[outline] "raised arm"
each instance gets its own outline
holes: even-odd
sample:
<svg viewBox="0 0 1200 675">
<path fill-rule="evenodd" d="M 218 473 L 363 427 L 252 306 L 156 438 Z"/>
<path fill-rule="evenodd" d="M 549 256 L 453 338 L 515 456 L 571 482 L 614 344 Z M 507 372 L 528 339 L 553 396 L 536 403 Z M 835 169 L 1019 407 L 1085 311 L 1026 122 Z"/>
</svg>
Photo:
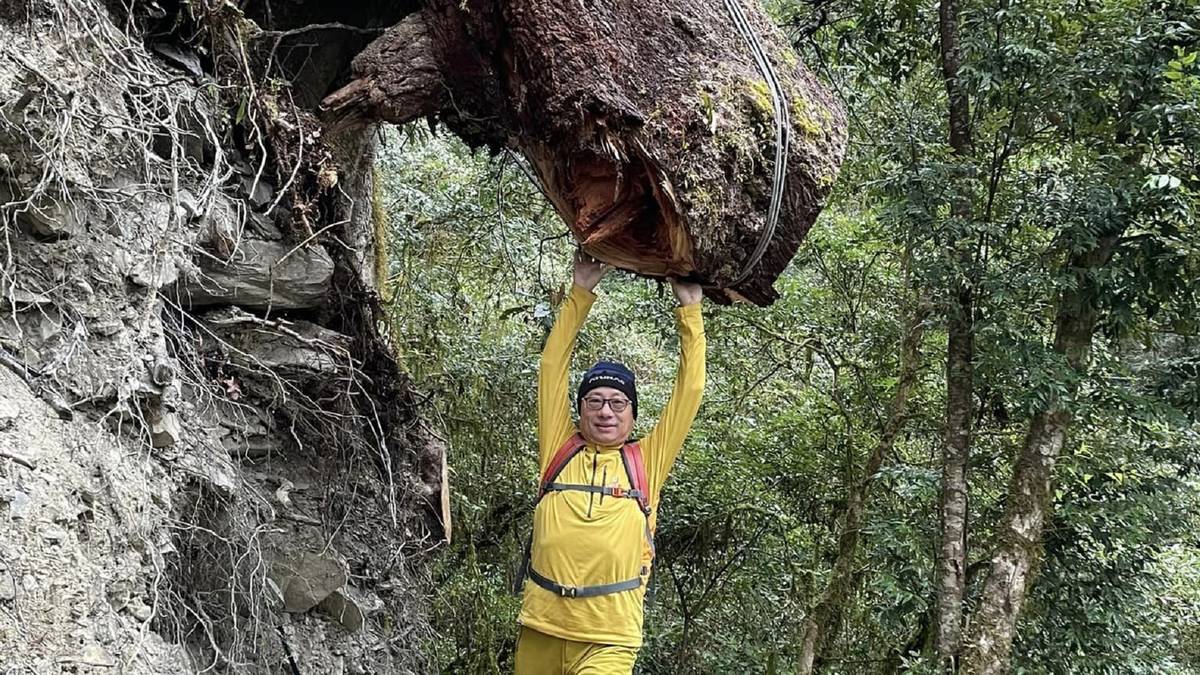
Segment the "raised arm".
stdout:
<svg viewBox="0 0 1200 675">
<path fill-rule="evenodd" d="M 656 500 L 672 465 L 677 457 L 701 403 L 705 381 L 706 342 L 701 311 L 702 292 L 699 286 L 672 280 L 672 288 L 680 304 L 675 310 L 681 345 L 680 362 L 672 395 L 653 431 L 642 441 L 652 499 Z"/>
<path fill-rule="evenodd" d="M 576 256 L 572 289 L 562 307 L 542 352 L 538 382 L 538 418 L 539 470 L 543 470 L 555 451 L 576 430 L 571 418 L 568 388 L 568 376 L 571 359 L 578 333 L 595 299 L 594 288 L 609 268 L 581 253 Z"/>
</svg>

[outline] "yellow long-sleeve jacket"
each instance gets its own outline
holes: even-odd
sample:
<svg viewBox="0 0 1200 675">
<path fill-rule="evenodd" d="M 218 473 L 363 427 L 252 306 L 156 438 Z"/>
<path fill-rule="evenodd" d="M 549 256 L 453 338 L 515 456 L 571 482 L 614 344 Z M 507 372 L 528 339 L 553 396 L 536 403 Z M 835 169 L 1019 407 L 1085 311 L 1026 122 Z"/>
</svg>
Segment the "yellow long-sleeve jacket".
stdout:
<svg viewBox="0 0 1200 675">
<path fill-rule="evenodd" d="M 645 536 L 646 519 L 634 499 L 613 498 L 580 491 L 549 492 L 535 508 L 531 568 L 561 584 L 579 587 L 620 582 L 642 575 L 643 585 L 634 590 L 584 598 L 563 598 L 526 580 L 519 623 L 554 637 L 584 642 L 640 647 L 642 643 L 643 600 L 653 555 Z M 705 336 L 699 303 L 675 309 L 681 341 L 681 359 L 672 396 L 653 431 L 640 442 L 645 461 L 651 508 L 650 527 L 654 528 L 661 489 L 700 406 L 705 378 Z M 578 332 L 597 296 L 576 284 L 566 301 L 543 350 L 538 385 L 539 475 L 543 474 L 557 449 L 578 430 L 572 420 L 567 376 Z M 557 480 L 566 483 L 631 487 L 622 463 L 619 446 L 599 447 L 590 444 L 569 462 Z"/>
</svg>

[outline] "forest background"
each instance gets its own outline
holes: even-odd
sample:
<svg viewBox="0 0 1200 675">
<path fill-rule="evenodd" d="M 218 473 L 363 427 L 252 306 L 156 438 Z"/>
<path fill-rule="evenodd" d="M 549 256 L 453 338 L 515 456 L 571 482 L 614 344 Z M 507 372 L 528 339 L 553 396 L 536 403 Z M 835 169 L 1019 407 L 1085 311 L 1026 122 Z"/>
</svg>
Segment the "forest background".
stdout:
<svg viewBox="0 0 1200 675">
<path fill-rule="evenodd" d="M 663 496 L 654 586 L 638 670 L 648 673 L 787 672 L 932 672 L 940 659 L 968 662 L 1008 628 L 992 610 L 1018 600 L 1011 668 L 1016 673 L 1200 673 L 1200 326 L 1195 301 L 1200 275 L 1200 236 L 1196 222 L 1200 143 L 1200 3 L 1184 0 L 896 2 L 775 0 L 768 7 L 801 56 L 848 106 L 851 136 L 848 155 L 831 201 L 778 287 L 782 298 L 769 308 L 705 306 L 710 369 L 705 403 Z M 390 132 L 377 169 L 377 200 L 388 215 L 387 297 L 402 363 L 419 384 L 451 448 L 453 539 L 432 565 L 434 631 L 428 645 L 442 673 L 510 672 L 518 600 L 509 590 L 530 521 L 535 482 L 534 385 L 539 352 L 567 286 L 573 241 L 516 156 L 473 154 L 451 137 L 412 126 Z M 616 273 L 608 277 L 576 351 L 577 370 L 600 357 L 620 359 L 640 375 L 644 427 L 651 424 L 673 381 L 677 350 L 669 293 L 655 283 Z M 957 12 L 957 96 L 947 85 L 943 9 Z"/>
</svg>

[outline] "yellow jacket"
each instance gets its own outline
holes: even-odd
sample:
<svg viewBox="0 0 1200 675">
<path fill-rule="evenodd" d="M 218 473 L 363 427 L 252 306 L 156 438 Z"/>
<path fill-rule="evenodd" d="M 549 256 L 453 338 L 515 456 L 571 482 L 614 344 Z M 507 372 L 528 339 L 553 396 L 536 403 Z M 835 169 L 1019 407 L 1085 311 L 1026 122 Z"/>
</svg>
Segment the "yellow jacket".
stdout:
<svg viewBox="0 0 1200 675">
<path fill-rule="evenodd" d="M 624 581 L 649 571 L 653 555 L 645 538 L 646 520 L 634 499 L 611 498 L 579 491 L 561 491 L 548 493 L 534 510 L 532 568 L 561 584 L 580 587 Z M 526 580 L 519 623 L 551 636 L 575 641 L 638 647 L 642 644 L 643 601 L 648 573 L 639 589 L 586 598 L 563 598 Z M 675 309 L 681 340 L 681 360 L 672 396 L 653 431 L 640 442 L 645 461 L 652 515 L 651 528 L 655 525 L 660 492 L 699 408 L 705 380 L 705 337 L 699 303 Z M 557 449 L 578 430 L 572 420 L 568 378 L 570 361 L 578 333 L 596 296 L 582 287 L 573 286 L 543 350 L 538 386 L 539 475 L 542 475 Z M 557 481 L 568 483 L 631 487 L 620 457 L 619 446 L 599 447 L 588 445 L 565 466 Z"/>
</svg>

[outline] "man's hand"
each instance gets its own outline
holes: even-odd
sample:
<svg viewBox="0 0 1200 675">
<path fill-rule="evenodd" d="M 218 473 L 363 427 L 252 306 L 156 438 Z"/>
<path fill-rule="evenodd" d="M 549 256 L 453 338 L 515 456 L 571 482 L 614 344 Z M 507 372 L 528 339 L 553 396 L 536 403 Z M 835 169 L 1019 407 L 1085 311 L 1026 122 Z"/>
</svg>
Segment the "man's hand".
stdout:
<svg viewBox="0 0 1200 675">
<path fill-rule="evenodd" d="M 672 277 L 669 281 L 680 306 L 684 306 L 701 303 L 703 292 L 700 284 L 684 282 Z"/>
<path fill-rule="evenodd" d="M 596 286 L 609 269 L 609 265 L 600 262 L 579 248 L 576 253 L 574 263 L 574 283 L 579 286 L 589 291 L 593 291 Z"/>
</svg>

